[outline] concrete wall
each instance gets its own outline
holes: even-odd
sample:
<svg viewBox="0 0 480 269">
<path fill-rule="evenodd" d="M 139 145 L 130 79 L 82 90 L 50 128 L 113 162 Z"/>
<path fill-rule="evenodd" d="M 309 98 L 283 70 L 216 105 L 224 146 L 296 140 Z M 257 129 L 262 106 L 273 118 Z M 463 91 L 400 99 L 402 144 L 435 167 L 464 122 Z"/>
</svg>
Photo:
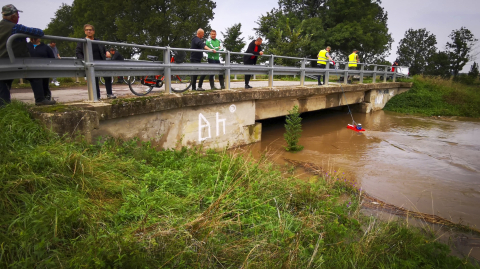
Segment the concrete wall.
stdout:
<svg viewBox="0 0 480 269">
<path fill-rule="evenodd" d="M 157 146 L 163 148 L 176 148 L 201 144 L 206 148 L 222 148 L 228 146 L 232 147 L 249 144 L 261 140 L 261 124 L 254 121 L 258 120 L 287 115 L 294 105 L 298 105 L 301 112 L 306 112 L 355 104 L 356 109 L 366 113 L 382 109 L 393 96 L 411 88 L 411 83 L 377 83 L 375 84 L 364 84 L 322 87 L 312 86 L 305 87 L 263 88 L 247 91 L 218 91 L 201 93 L 191 92 L 183 94 L 169 94 L 137 98 L 122 98 L 94 103 L 72 103 L 53 106 L 35 108 L 32 114 L 49 128 L 61 134 L 83 134 L 87 140 L 92 141 L 101 136 L 111 136 L 126 139 L 137 137 L 145 141 L 151 141 Z"/>
<path fill-rule="evenodd" d="M 178 148 L 182 146 L 191 146 L 203 143 L 204 147 L 209 148 L 221 148 L 229 146 L 235 146 L 248 144 L 259 141 L 261 137 L 261 123 L 255 123 L 255 103 L 252 99 L 251 101 L 183 108 L 119 118 L 102 121 L 98 128 L 92 131 L 93 137 L 104 136 L 109 136 L 120 137 L 126 139 L 137 137 L 145 141 L 151 140 L 154 145 L 164 148 Z"/>
</svg>

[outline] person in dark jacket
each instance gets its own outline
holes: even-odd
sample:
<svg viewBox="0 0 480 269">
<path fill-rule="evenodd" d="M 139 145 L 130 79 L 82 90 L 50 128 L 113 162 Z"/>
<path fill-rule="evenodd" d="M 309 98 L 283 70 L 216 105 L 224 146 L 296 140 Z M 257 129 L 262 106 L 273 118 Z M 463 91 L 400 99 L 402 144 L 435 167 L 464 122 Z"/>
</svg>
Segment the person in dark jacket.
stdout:
<svg viewBox="0 0 480 269">
<path fill-rule="evenodd" d="M 32 37 L 27 45 L 31 57 L 34 58 L 50 58 L 54 59 L 55 57 L 54 53 L 53 52 L 50 48 L 50 47 L 43 43 L 40 38 L 34 38 Z M 46 100 L 51 100 L 51 92 L 49 88 L 49 84 L 50 78 L 37 78 L 38 82 L 40 82 L 44 95 Z M 32 82 L 35 83 L 37 82 Z"/>
<path fill-rule="evenodd" d="M 118 52 L 116 50 L 114 47 L 111 47 L 109 50 L 111 57 L 110 57 L 112 61 L 124 61 L 124 57 Z M 118 83 L 124 83 L 123 76 L 118 76 Z"/>
<path fill-rule="evenodd" d="M 93 60 L 106 60 L 107 57 L 111 57 L 110 53 L 106 49 L 104 45 L 98 44 L 92 44 Z M 87 39 L 94 40 L 99 40 L 96 38 L 94 38 L 95 32 L 94 26 L 89 24 L 84 24 L 84 30 Z M 112 91 L 112 83 L 111 78 L 104 77 L 107 94 L 107 99 L 115 99 L 116 97 Z M 76 57 L 83 60 L 84 58 L 83 43 L 79 42 L 76 48 Z M 96 76 L 95 80 L 97 91 L 97 96 L 100 100 L 99 78 Z"/>
<path fill-rule="evenodd" d="M 31 28 L 18 24 L 19 18 L 19 12 L 23 11 L 17 10 L 14 5 L 9 4 L 2 7 L 2 16 L 3 20 L 0 21 L 0 58 L 7 58 L 9 57 L 7 52 L 6 45 L 8 38 L 12 35 L 18 33 L 28 34 L 34 36 L 38 36 L 40 37 L 44 35 L 43 31 L 37 28 Z M 41 87 L 41 82 L 36 79 L 29 79 L 35 98 L 35 105 L 48 105 L 55 104 L 55 100 L 46 100 Z M 0 107 L 11 102 L 11 96 L 10 91 L 13 79 L 9 79 L 7 80 L 0 80 Z M 15 57 L 23 58 L 30 57 L 29 51 L 27 47 L 26 38 L 18 38 L 13 42 L 12 47 Z"/>
<path fill-rule="evenodd" d="M 198 29 L 197 32 L 196 36 L 194 36 L 191 42 L 191 49 L 201 49 L 210 50 L 214 53 L 216 53 L 216 50 L 210 48 L 204 43 L 202 39 L 204 36 L 204 30 L 202 29 Z M 203 56 L 203 52 L 191 52 L 190 61 L 192 63 L 201 63 L 201 60 Z M 197 75 L 192 75 L 192 90 L 195 91 L 204 91 L 204 89 L 199 86 L 197 89 L 196 85 Z M 203 85 L 203 80 L 202 78 L 200 83 L 199 81 L 199 85 Z"/>
<path fill-rule="evenodd" d="M 250 43 L 247 49 L 246 53 L 250 53 L 254 54 L 253 56 L 249 55 L 244 55 L 244 65 L 256 65 L 258 55 L 263 55 L 263 53 L 261 45 L 263 40 L 260 37 Z M 245 75 L 245 89 L 253 88 L 249 85 L 249 83 L 251 76 L 252 75 Z"/>
</svg>

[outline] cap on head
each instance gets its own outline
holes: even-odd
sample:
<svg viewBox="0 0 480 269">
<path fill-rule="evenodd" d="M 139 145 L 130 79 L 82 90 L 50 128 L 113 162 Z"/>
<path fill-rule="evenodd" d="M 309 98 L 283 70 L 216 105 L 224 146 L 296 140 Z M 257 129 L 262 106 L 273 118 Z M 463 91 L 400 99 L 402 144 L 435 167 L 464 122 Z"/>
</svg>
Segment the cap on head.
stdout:
<svg viewBox="0 0 480 269">
<path fill-rule="evenodd" d="M 113 47 L 109 48 L 109 51 L 115 51 L 117 50 Z"/>
<path fill-rule="evenodd" d="M 353 49 L 352 53 L 353 52 L 358 52 L 358 50 L 357 49 Z"/>
<path fill-rule="evenodd" d="M 10 4 L 2 7 L 2 15 L 5 16 L 9 16 L 14 14 L 18 12 L 24 12 L 22 11 L 17 9 L 14 5 Z"/>
</svg>

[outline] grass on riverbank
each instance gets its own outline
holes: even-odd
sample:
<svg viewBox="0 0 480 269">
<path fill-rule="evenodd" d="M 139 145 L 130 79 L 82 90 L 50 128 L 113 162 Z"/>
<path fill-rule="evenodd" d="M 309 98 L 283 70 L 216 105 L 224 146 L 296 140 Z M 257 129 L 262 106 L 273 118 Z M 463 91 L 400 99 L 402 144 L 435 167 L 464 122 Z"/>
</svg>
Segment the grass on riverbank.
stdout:
<svg viewBox="0 0 480 269">
<path fill-rule="evenodd" d="M 413 87 L 407 92 L 393 97 L 386 105 L 384 110 L 387 110 L 402 113 L 417 114 L 427 116 L 452 116 L 471 117 L 476 118 L 480 117 L 480 87 L 478 84 L 474 85 L 467 85 L 449 80 L 433 77 L 414 76 L 413 81 Z"/>
<path fill-rule="evenodd" d="M 358 190 L 339 175 L 326 175 L 322 178 L 312 178 L 308 182 L 300 181 L 278 171 L 265 158 L 258 161 L 227 153 L 192 149 L 156 151 L 149 143 L 108 139 L 103 143 L 92 145 L 59 137 L 45 130 L 31 118 L 24 103 L 15 102 L 0 110 L 0 177 L 0 268 L 27 268 L 284 268 L 475 268 L 469 262 L 448 255 L 448 247 L 437 242 L 428 233 L 393 222 L 383 223 L 359 214 Z"/>
</svg>

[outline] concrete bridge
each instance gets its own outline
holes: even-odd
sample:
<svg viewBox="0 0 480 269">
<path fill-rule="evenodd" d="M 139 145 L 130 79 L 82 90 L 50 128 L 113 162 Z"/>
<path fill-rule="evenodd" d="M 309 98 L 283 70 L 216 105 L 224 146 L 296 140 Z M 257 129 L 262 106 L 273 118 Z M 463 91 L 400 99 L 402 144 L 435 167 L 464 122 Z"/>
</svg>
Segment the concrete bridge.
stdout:
<svg viewBox="0 0 480 269">
<path fill-rule="evenodd" d="M 55 106 L 33 108 L 33 115 L 54 131 L 61 134 L 82 134 L 89 142 L 100 136 L 109 136 L 127 139 L 137 137 L 144 141 L 151 141 L 159 148 L 176 148 L 201 144 L 206 148 L 215 148 L 241 146 L 261 140 L 262 127 L 258 120 L 287 115 L 294 105 L 298 105 L 301 112 L 305 112 L 350 105 L 357 111 L 368 113 L 382 109 L 391 97 L 406 91 L 411 87 L 411 83 L 395 82 L 387 83 L 317 86 L 297 86 L 258 88 L 254 90 L 239 90 L 199 92 L 192 92 L 181 94 L 165 94 L 138 98 L 122 98 L 100 102 L 88 102 L 68 103 Z"/>
</svg>

